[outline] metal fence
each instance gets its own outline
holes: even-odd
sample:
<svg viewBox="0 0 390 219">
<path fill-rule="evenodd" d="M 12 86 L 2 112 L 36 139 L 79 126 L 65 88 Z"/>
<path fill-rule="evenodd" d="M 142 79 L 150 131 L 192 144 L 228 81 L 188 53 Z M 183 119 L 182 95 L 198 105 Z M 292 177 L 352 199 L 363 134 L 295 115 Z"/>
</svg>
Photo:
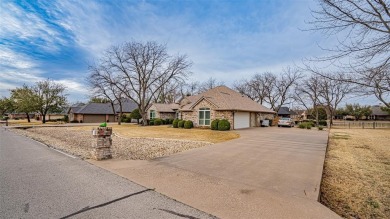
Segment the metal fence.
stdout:
<svg viewBox="0 0 390 219">
<path fill-rule="evenodd" d="M 371 121 L 347 121 L 343 122 L 333 122 L 335 123 L 331 126 L 334 128 L 338 128 L 355 129 L 390 129 L 390 122 Z"/>
</svg>

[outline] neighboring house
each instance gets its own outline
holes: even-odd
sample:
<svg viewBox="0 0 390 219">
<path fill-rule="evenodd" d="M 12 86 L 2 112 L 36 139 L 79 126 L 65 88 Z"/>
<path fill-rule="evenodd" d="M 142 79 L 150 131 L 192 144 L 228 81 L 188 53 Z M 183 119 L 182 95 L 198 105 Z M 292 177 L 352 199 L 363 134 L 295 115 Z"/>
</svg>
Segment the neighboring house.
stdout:
<svg viewBox="0 0 390 219">
<path fill-rule="evenodd" d="M 179 104 L 174 103 L 172 104 L 165 104 L 153 103 L 148 109 L 148 119 L 153 119 L 157 118 L 166 119 L 173 119 L 177 117 L 177 111 L 179 108 Z"/>
<path fill-rule="evenodd" d="M 111 103 L 89 103 L 87 104 L 79 104 L 72 106 L 68 109 L 69 121 L 75 121 L 87 123 L 113 122 L 118 121 L 118 116 L 120 111 L 119 104 L 115 104 L 113 109 Z M 125 114 L 129 114 L 135 109 L 137 109 L 137 105 L 133 101 L 126 99 L 122 104 L 122 112 Z"/>
<path fill-rule="evenodd" d="M 27 117 L 26 113 L 8 113 L 9 120 L 10 119 L 27 119 Z M 35 115 L 34 113 L 30 113 L 29 115 L 30 119 L 33 119 Z"/>
<path fill-rule="evenodd" d="M 385 111 L 383 111 L 379 105 L 375 105 L 371 107 L 372 112 L 371 117 L 370 115 L 368 119 L 377 120 L 390 120 L 390 116 L 389 112 Z"/>
<path fill-rule="evenodd" d="M 173 109 L 177 106 L 172 104 L 169 108 L 173 111 L 169 111 L 169 116 L 176 115 L 175 117 L 185 120 L 191 120 L 195 127 L 209 127 L 213 119 L 227 119 L 231 125 L 231 129 L 239 129 L 260 126 L 260 120 L 267 119 L 273 119 L 275 112 L 267 108 L 231 89 L 225 86 L 219 86 L 194 96 L 189 96 L 185 97 L 179 102 L 177 110 Z M 164 109 L 168 108 L 168 104 L 162 104 L 167 106 L 161 106 L 161 104 L 152 104 L 148 110 L 148 114 L 149 118 L 154 115 L 157 117 L 158 113 L 165 113 L 157 111 L 160 107 Z"/>
<path fill-rule="evenodd" d="M 297 113 L 291 110 L 287 107 L 280 107 L 277 114 L 280 117 L 294 118 L 293 119 L 297 117 L 298 116 Z"/>
<path fill-rule="evenodd" d="M 54 120 L 60 119 L 64 119 L 65 114 L 66 115 L 65 111 L 64 113 L 47 113 L 45 116 L 45 121 Z M 36 113 L 38 114 L 35 114 L 35 119 L 41 121 L 42 121 L 43 117 L 40 113 Z"/>
</svg>

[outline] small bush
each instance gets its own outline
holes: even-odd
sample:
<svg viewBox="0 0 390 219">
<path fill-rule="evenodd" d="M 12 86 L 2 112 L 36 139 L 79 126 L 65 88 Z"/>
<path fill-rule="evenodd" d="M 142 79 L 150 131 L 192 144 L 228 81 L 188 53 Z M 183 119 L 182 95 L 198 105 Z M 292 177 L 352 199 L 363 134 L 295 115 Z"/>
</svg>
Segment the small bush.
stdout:
<svg viewBox="0 0 390 219">
<path fill-rule="evenodd" d="M 216 119 L 212 121 L 211 124 L 211 130 L 218 130 L 218 127 L 219 119 Z"/>
<path fill-rule="evenodd" d="M 14 118 L 14 120 L 21 120 L 18 118 Z"/>
<path fill-rule="evenodd" d="M 193 128 L 193 122 L 189 120 L 187 121 L 185 121 L 184 126 L 185 129 L 189 129 Z"/>
<path fill-rule="evenodd" d="M 163 119 L 164 124 L 170 124 L 170 120 L 168 118 L 164 120 Z"/>
<path fill-rule="evenodd" d="M 324 127 L 322 126 L 318 126 L 318 130 L 320 130 L 320 131 L 324 129 Z"/>
<path fill-rule="evenodd" d="M 180 128 L 184 128 L 184 125 L 185 121 L 184 120 L 180 120 L 178 123 L 178 127 Z"/>
<path fill-rule="evenodd" d="M 173 124 L 174 119 L 169 119 L 169 124 Z"/>
<path fill-rule="evenodd" d="M 325 120 L 320 120 L 319 123 L 320 126 L 327 126 L 327 121 Z"/>
<path fill-rule="evenodd" d="M 298 127 L 302 129 L 311 129 L 313 127 L 312 122 L 303 122 L 301 123 L 300 123 Z"/>
<path fill-rule="evenodd" d="M 80 123 L 76 120 L 72 120 L 72 121 L 69 122 L 71 123 Z"/>
<path fill-rule="evenodd" d="M 155 124 L 154 118 L 153 120 L 152 118 L 149 122 L 149 125 L 152 126 Z"/>
<path fill-rule="evenodd" d="M 174 119 L 172 123 L 173 127 L 174 128 L 178 128 L 178 124 L 179 120 L 178 119 Z"/>
<path fill-rule="evenodd" d="M 218 122 L 218 129 L 219 131 L 223 131 L 230 130 L 230 122 L 225 119 L 221 120 Z"/>
<path fill-rule="evenodd" d="M 160 119 L 158 118 L 154 120 L 154 125 L 157 125 L 158 126 L 163 124 L 163 121 Z"/>
</svg>

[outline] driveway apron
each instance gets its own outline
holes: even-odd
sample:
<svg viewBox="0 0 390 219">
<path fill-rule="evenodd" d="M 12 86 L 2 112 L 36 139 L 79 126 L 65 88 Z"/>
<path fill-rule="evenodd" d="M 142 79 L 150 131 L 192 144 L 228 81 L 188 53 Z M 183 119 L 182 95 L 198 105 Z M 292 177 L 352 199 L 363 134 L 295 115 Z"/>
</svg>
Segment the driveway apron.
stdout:
<svg viewBox="0 0 390 219">
<path fill-rule="evenodd" d="M 339 218 L 336 214 L 317 202 L 326 150 L 328 134 L 326 131 L 308 130 L 303 130 L 295 128 L 252 128 L 238 131 L 241 137 L 237 139 L 187 151 L 178 154 L 149 161 L 117 161 L 91 162 L 148 187 L 153 187 L 158 191 L 192 206 L 222 218 L 236 218 L 240 217 L 251 218 L 267 217 L 280 218 Z"/>
</svg>

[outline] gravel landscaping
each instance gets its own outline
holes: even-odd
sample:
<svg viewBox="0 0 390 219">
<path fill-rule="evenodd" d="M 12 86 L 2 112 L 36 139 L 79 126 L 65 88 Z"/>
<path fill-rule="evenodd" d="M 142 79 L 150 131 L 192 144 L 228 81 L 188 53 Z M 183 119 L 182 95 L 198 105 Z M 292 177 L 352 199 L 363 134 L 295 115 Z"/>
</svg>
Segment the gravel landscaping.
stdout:
<svg viewBox="0 0 390 219">
<path fill-rule="evenodd" d="M 113 141 L 112 151 L 113 153 L 113 158 L 124 159 L 143 160 L 152 159 L 169 155 L 194 148 L 201 147 L 212 144 L 208 142 L 165 139 L 143 138 L 126 138 L 115 136 L 112 137 Z M 13 129 L 11 130 L 17 133 L 23 135 L 44 143 L 52 147 L 83 158 L 89 158 L 91 157 L 90 153 L 92 148 L 92 144 L 97 140 L 92 136 L 91 131 L 81 130 L 76 130 L 71 127 L 40 127 L 38 128 L 32 128 L 24 130 L 22 129 Z"/>
</svg>

